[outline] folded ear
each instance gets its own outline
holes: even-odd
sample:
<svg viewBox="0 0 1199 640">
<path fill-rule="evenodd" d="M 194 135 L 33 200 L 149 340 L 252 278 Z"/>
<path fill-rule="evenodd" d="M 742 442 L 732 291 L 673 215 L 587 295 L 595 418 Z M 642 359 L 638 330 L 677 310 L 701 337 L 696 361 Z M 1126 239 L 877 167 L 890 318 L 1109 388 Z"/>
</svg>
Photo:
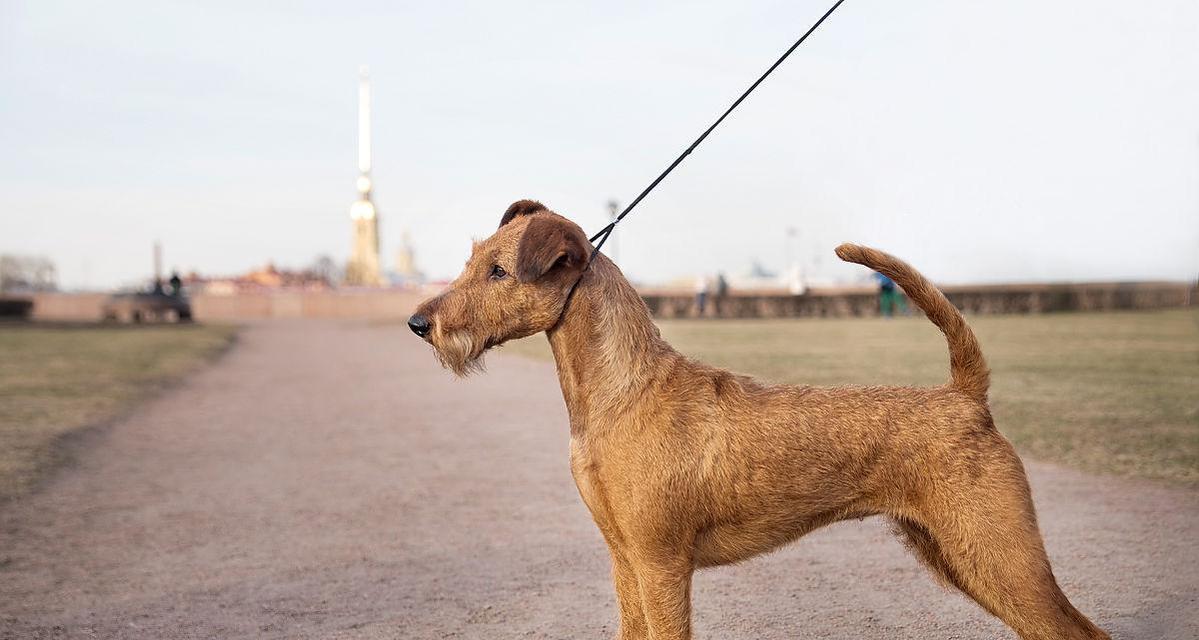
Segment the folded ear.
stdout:
<svg viewBox="0 0 1199 640">
<path fill-rule="evenodd" d="M 526 199 L 515 202 L 509 207 L 503 215 L 499 225 L 500 229 L 501 228 L 515 218 L 519 216 L 527 215 L 531 215 L 538 212 L 549 211 L 541 202 Z"/>
<path fill-rule="evenodd" d="M 517 278 L 523 282 L 533 282 L 552 272 L 563 271 L 577 271 L 583 267 L 591 249 L 590 245 L 584 233 L 574 224 L 556 215 L 534 217 L 530 220 L 522 236 L 517 250 L 516 271 Z"/>
</svg>

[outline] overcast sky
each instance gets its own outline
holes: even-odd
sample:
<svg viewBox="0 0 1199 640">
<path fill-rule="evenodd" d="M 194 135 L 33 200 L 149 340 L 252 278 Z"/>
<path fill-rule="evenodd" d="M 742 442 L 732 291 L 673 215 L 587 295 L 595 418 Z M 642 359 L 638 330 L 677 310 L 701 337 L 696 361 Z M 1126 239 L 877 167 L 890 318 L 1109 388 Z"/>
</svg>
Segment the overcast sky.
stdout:
<svg viewBox="0 0 1199 640">
<path fill-rule="evenodd" d="M 301 267 L 323 252 L 343 261 L 350 251 L 349 205 L 355 197 L 356 68 L 370 64 L 375 95 L 374 178 L 385 262 L 391 266 L 402 229 L 410 230 L 421 267 L 435 278 L 456 275 L 474 238 L 489 235 L 509 202 L 534 197 L 594 232 L 604 223 L 608 198 L 631 199 L 753 79 L 827 8 L 826 1 L 641 3 L 290 2 L 254 8 L 252 2 L 0 2 L 0 251 L 47 255 L 57 263 L 64 287 L 110 287 L 149 275 L 153 240 L 164 243 L 167 267 L 234 274 L 267 262 Z M 836 263 L 832 248 L 847 239 L 897 252 L 940 282 L 1195 278 L 1199 269 L 1199 4 L 1192 0 L 1015 0 L 996 2 L 850 0 L 620 227 L 619 262 L 633 278 L 658 282 L 699 271 L 743 273 L 754 258 L 777 270 L 787 254 L 786 228 L 796 227 L 803 261 L 821 277 L 844 278 L 858 272 Z"/>
</svg>

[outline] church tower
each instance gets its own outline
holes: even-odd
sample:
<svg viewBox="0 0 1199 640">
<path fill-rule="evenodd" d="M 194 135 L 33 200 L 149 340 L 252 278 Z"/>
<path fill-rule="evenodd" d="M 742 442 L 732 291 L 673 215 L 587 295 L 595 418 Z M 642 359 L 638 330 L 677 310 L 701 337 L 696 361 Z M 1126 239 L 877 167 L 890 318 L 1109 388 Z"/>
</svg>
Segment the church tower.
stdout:
<svg viewBox="0 0 1199 640">
<path fill-rule="evenodd" d="M 380 266 L 378 215 L 371 198 L 372 184 L 370 177 L 371 162 L 370 117 L 370 88 L 367 67 L 360 68 L 358 130 L 358 163 L 360 174 L 356 182 L 359 198 L 351 205 L 350 214 L 353 227 L 353 240 L 351 256 L 346 269 L 346 284 L 360 286 L 379 286 L 383 284 Z"/>
</svg>

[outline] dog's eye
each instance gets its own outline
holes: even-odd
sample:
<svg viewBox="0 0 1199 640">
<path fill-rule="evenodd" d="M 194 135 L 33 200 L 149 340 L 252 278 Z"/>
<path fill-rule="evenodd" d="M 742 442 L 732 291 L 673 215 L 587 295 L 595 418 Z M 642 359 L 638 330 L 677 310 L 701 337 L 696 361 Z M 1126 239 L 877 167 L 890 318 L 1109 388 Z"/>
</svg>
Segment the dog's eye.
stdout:
<svg viewBox="0 0 1199 640">
<path fill-rule="evenodd" d="M 490 273 L 490 277 L 497 280 L 506 277 L 507 273 L 502 267 L 498 265 L 493 265 L 492 269 Z"/>
</svg>

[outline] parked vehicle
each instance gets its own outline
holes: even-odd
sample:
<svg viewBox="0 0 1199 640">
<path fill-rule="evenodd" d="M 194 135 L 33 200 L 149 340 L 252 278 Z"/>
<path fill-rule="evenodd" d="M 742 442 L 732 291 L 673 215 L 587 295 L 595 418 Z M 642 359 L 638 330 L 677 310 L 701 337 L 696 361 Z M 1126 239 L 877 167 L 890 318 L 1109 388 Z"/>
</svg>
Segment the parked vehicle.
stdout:
<svg viewBox="0 0 1199 640">
<path fill-rule="evenodd" d="M 104 320 L 130 323 L 153 322 L 192 322 L 192 314 L 189 301 L 183 295 L 171 295 L 167 293 L 140 293 L 121 293 L 110 296 L 102 305 L 102 316 Z"/>
</svg>

